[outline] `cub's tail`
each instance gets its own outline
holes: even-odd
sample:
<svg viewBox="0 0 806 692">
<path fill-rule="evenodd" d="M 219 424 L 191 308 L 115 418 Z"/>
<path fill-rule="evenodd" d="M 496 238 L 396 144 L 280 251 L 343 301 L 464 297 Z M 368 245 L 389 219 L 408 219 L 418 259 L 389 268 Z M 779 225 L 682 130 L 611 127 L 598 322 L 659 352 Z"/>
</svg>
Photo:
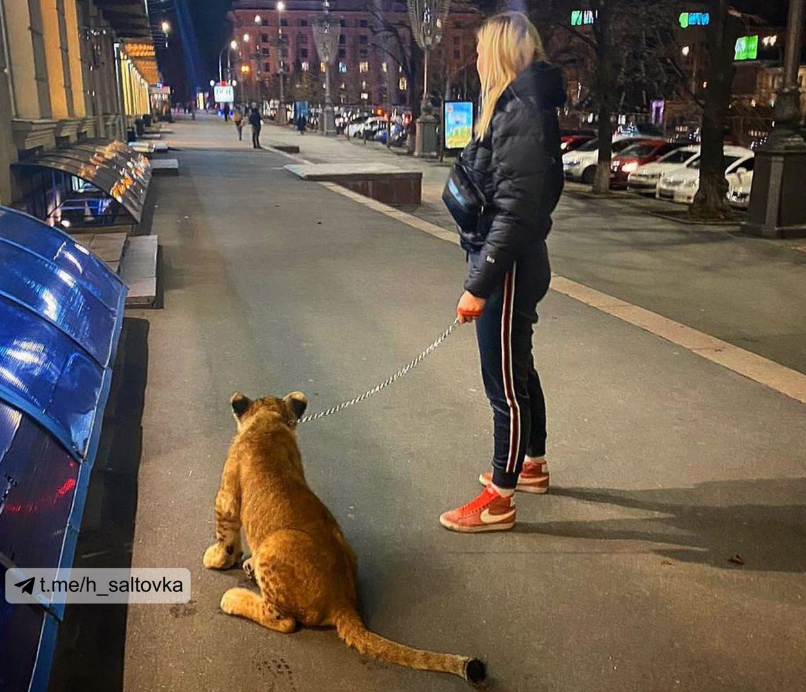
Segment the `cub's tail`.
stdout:
<svg viewBox="0 0 806 692">
<path fill-rule="evenodd" d="M 367 630 L 357 612 L 352 609 L 345 609 L 335 617 L 335 624 L 338 635 L 347 644 L 363 654 L 367 654 L 409 668 L 455 674 L 476 685 L 483 683 L 486 678 L 486 668 L 484 663 L 479 659 L 415 649 L 384 638 Z"/>
</svg>

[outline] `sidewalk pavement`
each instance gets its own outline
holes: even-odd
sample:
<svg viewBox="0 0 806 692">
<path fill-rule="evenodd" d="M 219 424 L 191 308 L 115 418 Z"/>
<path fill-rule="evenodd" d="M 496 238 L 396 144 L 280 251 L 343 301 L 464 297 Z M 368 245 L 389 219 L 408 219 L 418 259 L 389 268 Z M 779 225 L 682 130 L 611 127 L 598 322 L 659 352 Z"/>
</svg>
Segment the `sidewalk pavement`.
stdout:
<svg viewBox="0 0 806 692">
<path fill-rule="evenodd" d="M 806 374 L 806 241 L 798 244 L 744 237 L 735 226 L 689 226 L 649 215 L 649 210 L 680 210 L 680 205 L 618 193 L 606 201 L 583 193 L 584 186 L 570 184 L 555 215 L 555 226 L 548 241 L 554 270 L 558 274 L 657 313 Z M 315 162 L 348 161 L 392 161 L 403 168 L 423 171 L 423 206 L 408 211 L 430 222 L 453 230 L 453 223 L 440 200 L 448 167 L 389 152 L 383 146 L 326 138 L 315 134 L 300 136 L 290 129 L 270 125 L 265 128 L 264 141 L 300 145 L 301 156 Z"/>
<path fill-rule="evenodd" d="M 519 526 L 511 533 L 467 537 L 439 527 L 438 513 L 472 497 L 491 453 L 491 417 L 482 391 L 472 329 L 461 328 L 415 372 L 364 404 L 299 430 L 308 481 L 338 519 L 359 557 L 364 619 L 374 631 L 412 645 L 484 657 L 499 692 L 659 692 L 792 692 L 803 687 L 806 553 L 806 408 L 793 400 L 569 297 L 552 292 L 542 304 L 534 351 L 548 397 L 553 492 L 544 497 L 517 497 Z M 225 615 L 217 607 L 223 591 L 243 581 L 239 571 L 220 573 L 203 570 L 200 556 L 213 537 L 213 501 L 233 426 L 227 400 L 236 389 L 253 396 L 303 389 L 314 412 L 363 392 L 418 354 L 452 319 L 465 268 L 459 248 L 282 170 L 286 157 L 241 147 L 224 123 L 203 118 L 174 126 L 183 174 L 178 178 L 154 181 L 154 227 L 163 249 L 164 310 L 130 314 L 149 321 L 149 364 L 132 565 L 189 567 L 195 589 L 189 606 L 132 606 L 127 613 L 125 691 L 209 692 L 267 690 L 296 692 L 443 691 L 468 689 L 459 679 L 402 669 L 360 657 L 329 631 L 304 630 L 287 637 Z M 563 245 L 554 244 L 556 262 L 563 264 Z M 318 139 L 300 137 L 304 152 Z M 566 200 L 564 218 L 578 203 Z M 741 554 L 744 566 L 728 560 Z"/>
</svg>

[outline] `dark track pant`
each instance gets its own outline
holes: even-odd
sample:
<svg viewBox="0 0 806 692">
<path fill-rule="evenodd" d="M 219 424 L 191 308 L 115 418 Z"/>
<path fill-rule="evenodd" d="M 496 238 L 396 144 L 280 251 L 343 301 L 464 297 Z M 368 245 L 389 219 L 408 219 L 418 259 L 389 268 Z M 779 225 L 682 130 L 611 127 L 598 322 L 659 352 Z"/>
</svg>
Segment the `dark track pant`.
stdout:
<svg viewBox="0 0 806 692">
<path fill-rule="evenodd" d="M 544 457 L 546 441 L 546 412 L 544 396 L 532 353 L 532 327 L 538 320 L 536 306 L 548 291 L 551 275 L 546 243 L 538 243 L 514 264 L 499 288 L 488 298 L 482 315 L 476 322 L 476 328 L 484 386 L 493 411 L 494 429 L 493 482 L 501 488 L 515 488 L 525 456 Z M 468 262 L 477 263 L 483 261 L 479 253 L 470 253 Z"/>
<path fill-rule="evenodd" d="M 252 140 L 253 148 L 260 148 L 260 144 L 259 137 L 260 139 L 261 126 L 252 126 Z"/>
</svg>

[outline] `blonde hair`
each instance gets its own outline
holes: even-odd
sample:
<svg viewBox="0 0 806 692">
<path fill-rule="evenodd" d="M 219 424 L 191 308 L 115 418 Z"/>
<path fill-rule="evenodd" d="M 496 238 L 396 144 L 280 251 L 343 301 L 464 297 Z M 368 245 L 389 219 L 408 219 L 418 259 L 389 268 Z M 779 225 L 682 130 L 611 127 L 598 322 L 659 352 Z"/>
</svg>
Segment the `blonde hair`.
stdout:
<svg viewBox="0 0 806 692">
<path fill-rule="evenodd" d="M 479 28 L 477 36 L 478 50 L 485 55 L 480 71 L 482 109 L 476 128 L 476 139 L 481 139 L 488 133 L 498 99 L 521 72 L 530 66 L 534 60 L 545 60 L 545 52 L 537 29 L 524 13 L 509 11 L 492 16 Z"/>
</svg>

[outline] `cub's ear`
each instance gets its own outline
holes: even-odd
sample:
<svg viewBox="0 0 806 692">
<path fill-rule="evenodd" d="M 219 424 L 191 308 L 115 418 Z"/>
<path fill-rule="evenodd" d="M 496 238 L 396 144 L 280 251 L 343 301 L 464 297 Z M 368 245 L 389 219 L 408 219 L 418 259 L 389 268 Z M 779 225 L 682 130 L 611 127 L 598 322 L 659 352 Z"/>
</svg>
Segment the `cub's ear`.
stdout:
<svg viewBox="0 0 806 692">
<path fill-rule="evenodd" d="M 283 400 L 293 417 L 291 422 L 295 422 L 301 418 L 307 407 L 308 401 L 305 395 L 301 392 L 296 391 L 287 395 Z"/>
<path fill-rule="evenodd" d="M 236 418 L 239 418 L 245 414 L 253 402 L 248 398 L 239 392 L 237 392 L 232 396 L 230 401 L 233 412 Z"/>
</svg>

